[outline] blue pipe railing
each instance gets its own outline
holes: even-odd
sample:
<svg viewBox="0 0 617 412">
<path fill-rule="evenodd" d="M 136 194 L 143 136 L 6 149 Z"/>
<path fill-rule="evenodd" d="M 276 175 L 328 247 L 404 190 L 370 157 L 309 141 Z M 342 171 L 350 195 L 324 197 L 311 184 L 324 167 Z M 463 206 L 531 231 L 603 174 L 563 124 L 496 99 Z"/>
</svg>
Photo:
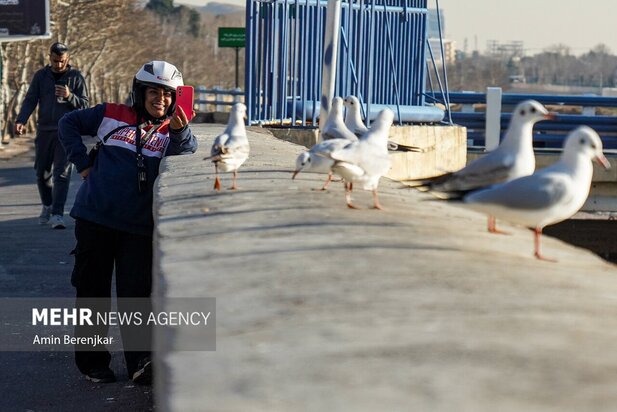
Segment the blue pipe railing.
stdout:
<svg viewBox="0 0 617 412">
<path fill-rule="evenodd" d="M 534 127 L 534 148 L 561 148 L 565 137 L 570 131 L 580 125 L 586 125 L 594 129 L 599 133 L 605 149 L 617 149 L 617 116 L 605 115 L 585 114 L 586 110 L 600 107 L 617 108 L 617 97 L 568 95 L 525 94 L 503 93 L 502 98 L 502 110 L 513 107 L 521 101 L 532 99 L 549 106 L 578 106 L 583 107 L 583 114 L 559 114 L 557 120 L 539 122 Z M 450 113 L 454 123 L 467 128 L 468 144 L 472 146 L 485 146 L 485 112 L 481 111 L 476 112 L 469 106 L 465 111 Z M 451 104 L 472 105 L 486 103 L 486 93 L 468 92 L 458 92 L 449 94 Z M 503 137 L 511 118 L 511 113 L 502 112 L 500 117 L 501 121 L 501 137 Z"/>
</svg>

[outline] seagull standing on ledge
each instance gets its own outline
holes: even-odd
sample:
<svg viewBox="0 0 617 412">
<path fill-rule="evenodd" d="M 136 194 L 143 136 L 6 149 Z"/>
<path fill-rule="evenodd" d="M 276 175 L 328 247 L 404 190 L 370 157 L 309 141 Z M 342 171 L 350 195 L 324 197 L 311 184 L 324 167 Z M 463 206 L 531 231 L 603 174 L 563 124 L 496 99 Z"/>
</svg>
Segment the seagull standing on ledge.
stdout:
<svg viewBox="0 0 617 412">
<path fill-rule="evenodd" d="M 392 111 L 386 108 L 380 112 L 371 129 L 361 137 L 359 141 L 351 143 L 339 150 L 333 151 L 329 156 L 335 161 L 331 170 L 342 177 L 346 183 L 346 203 L 349 208 L 356 208 L 351 202 L 351 194 L 354 183 L 361 183 L 363 190 L 372 190 L 375 209 L 382 209 L 377 196 L 377 189 L 380 177 L 387 173 L 391 164 L 387 148 L 387 142 L 394 115 Z"/>
<path fill-rule="evenodd" d="M 510 222 L 522 225 L 535 231 L 534 256 L 539 259 L 550 260 L 541 255 L 540 250 L 541 233 L 545 226 L 560 222 L 571 217 L 583 206 L 589 194 L 593 172 L 592 160 L 596 161 L 606 169 L 610 169 L 610 164 L 603 154 L 602 143 L 596 132 L 587 126 L 580 126 L 569 134 L 565 142 L 562 154 L 558 162 L 529 176 L 523 177 L 489 188 L 470 193 L 463 198 L 464 205 L 470 209 L 485 213 Z"/>
<path fill-rule="evenodd" d="M 296 160 L 296 168 L 293 174 L 292 179 L 293 179 L 302 171 L 328 174 L 328 177 L 321 190 L 326 190 L 332 178 L 332 172 L 331 168 L 335 161 L 329 157 L 331 152 L 341 149 L 351 143 L 348 139 L 329 139 L 316 144 L 310 148 L 310 150 L 304 152 L 299 155 Z"/>
<path fill-rule="evenodd" d="M 231 189 L 233 190 L 237 189 L 237 172 L 240 167 L 248 158 L 250 149 L 245 127 L 244 120 L 246 112 L 246 106 L 241 103 L 236 103 L 232 108 L 227 126 L 224 132 L 215 139 L 211 149 L 211 155 L 203 160 L 211 159 L 215 166 L 215 179 L 214 190 L 221 190 L 221 182 L 218 174 L 220 170 L 224 172 L 233 172 L 233 177 Z"/>
<path fill-rule="evenodd" d="M 544 106 L 533 100 L 527 100 L 518 104 L 512 114 L 511 120 L 505 135 L 499 146 L 494 150 L 477 159 L 458 171 L 419 181 L 417 185 L 411 185 L 420 189 L 435 192 L 441 197 L 449 199 L 460 198 L 470 191 L 479 189 L 532 174 L 535 169 L 535 160 L 533 148 L 533 127 L 536 122 L 547 119 L 554 120 L 556 115 L 548 112 Z M 488 216 L 488 231 L 492 233 L 506 233 L 497 230 L 494 216 Z"/>
<path fill-rule="evenodd" d="M 343 119 L 343 113 L 344 107 L 342 98 L 337 96 L 333 98 L 331 108 L 325 123 L 321 131 L 321 141 L 333 139 L 345 139 L 351 142 L 358 140 L 358 137 L 347 128 Z"/>
</svg>

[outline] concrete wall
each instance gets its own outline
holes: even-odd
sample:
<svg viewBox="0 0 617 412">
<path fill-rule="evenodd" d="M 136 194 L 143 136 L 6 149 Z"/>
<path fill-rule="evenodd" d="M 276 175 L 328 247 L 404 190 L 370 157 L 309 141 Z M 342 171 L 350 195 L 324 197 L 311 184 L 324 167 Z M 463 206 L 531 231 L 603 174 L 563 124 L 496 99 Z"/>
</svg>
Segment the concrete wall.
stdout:
<svg viewBox="0 0 617 412">
<path fill-rule="evenodd" d="M 392 167 L 387 177 L 396 180 L 413 179 L 433 176 L 462 168 L 466 163 L 466 128 L 458 126 L 404 126 L 402 127 L 392 127 L 390 136 L 391 140 L 397 143 L 419 147 L 423 149 L 423 153 L 391 153 Z"/>
</svg>

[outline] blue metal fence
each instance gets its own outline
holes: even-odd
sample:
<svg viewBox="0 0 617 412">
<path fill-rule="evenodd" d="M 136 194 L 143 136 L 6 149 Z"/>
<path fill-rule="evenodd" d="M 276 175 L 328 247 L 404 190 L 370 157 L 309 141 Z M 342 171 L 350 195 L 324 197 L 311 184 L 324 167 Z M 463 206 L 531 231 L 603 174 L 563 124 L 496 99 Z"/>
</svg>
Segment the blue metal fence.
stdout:
<svg viewBox="0 0 617 412">
<path fill-rule="evenodd" d="M 264 122 L 306 126 L 316 124 L 322 91 L 322 65 L 327 2 L 315 0 L 277 0 L 269 1 L 247 0 L 246 94 L 247 114 L 250 123 Z M 335 95 L 357 95 L 369 110 L 371 104 L 396 105 L 399 116 L 401 108 L 424 107 L 427 69 L 426 58 L 428 0 L 342 0 Z"/>
<path fill-rule="evenodd" d="M 564 136 L 579 125 L 586 125 L 597 131 L 603 142 L 604 149 L 617 149 L 617 116 L 611 115 L 595 115 L 595 108 L 602 107 L 617 108 L 617 97 L 610 97 L 571 95 L 555 95 L 503 93 L 502 98 L 501 131 L 502 138 L 511 120 L 511 110 L 515 105 L 524 100 L 533 99 L 545 105 L 566 106 L 574 106 L 581 107 L 582 114 L 559 114 L 556 120 L 538 122 L 534 127 L 533 145 L 537 148 L 543 148 L 560 149 L 563 145 Z M 467 127 L 468 145 L 483 147 L 485 143 L 485 125 L 486 117 L 484 111 L 465 110 L 460 112 L 450 112 L 454 123 Z M 451 104 L 471 105 L 487 103 L 486 94 L 473 92 L 451 92 L 449 96 Z"/>
</svg>

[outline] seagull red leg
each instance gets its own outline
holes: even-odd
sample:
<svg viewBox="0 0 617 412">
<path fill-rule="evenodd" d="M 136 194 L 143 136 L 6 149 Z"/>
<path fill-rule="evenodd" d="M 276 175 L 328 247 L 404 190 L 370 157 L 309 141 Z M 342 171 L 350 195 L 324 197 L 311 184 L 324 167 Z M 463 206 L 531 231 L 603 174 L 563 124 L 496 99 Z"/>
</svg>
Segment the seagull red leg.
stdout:
<svg viewBox="0 0 617 412">
<path fill-rule="evenodd" d="M 346 201 L 348 208 L 355 209 L 359 209 L 351 203 L 351 194 L 353 187 L 353 183 L 349 182 L 351 183 L 345 183 L 345 195 Z"/>
<path fill-rule="evenodd" d="M 237 171 L 235 170 L 233 171 L 232 186 L 231 185 L 230 190 L 234 190 L 238 189 L 237 184 Z"/>
<path fill-rule="evenodd" d="M 221 183 L 220 179 L 218 175 L 218 168 L 216 164 L 215 165 L 215 177 L 214 188 L 215 190 L 220 191 L 221 187 Z"/>
<path fill-rule="evenodd" d="M 374 205 L 374 209 L 383 210 L 384 210 L 382 206 L 380 204 L 378 199 L 377 190 L 375 189 L 372 191 L 373 195 Z"/>
<path fill-rule="evenodd" d="M 496 234 L 511 235 L 511 233 L 509 232 L 500 230 L 496 228 L 496 218 L 493 216 L 488 216 L 488 232 L 491 233 Z"/>
<path fill-rule="evenodd" d="M 333 176 L 332 172 L 329 172 L 328 176 L 326 181 L 321 189 L 323 191 L 327 190 L 327 188 L 329 184 L 332 180 Z"/>
<path fill-rule="evenodd" d="M 538 227 L 537 226 L 534 230 L 533 228 L 534 234 L 534 255 L 537 259 L 552 262 L 557 262 L 557 260 L 543 256 L 540 252 L 540 243 L 542 231 L 542 228 Z"/>
</svg>

